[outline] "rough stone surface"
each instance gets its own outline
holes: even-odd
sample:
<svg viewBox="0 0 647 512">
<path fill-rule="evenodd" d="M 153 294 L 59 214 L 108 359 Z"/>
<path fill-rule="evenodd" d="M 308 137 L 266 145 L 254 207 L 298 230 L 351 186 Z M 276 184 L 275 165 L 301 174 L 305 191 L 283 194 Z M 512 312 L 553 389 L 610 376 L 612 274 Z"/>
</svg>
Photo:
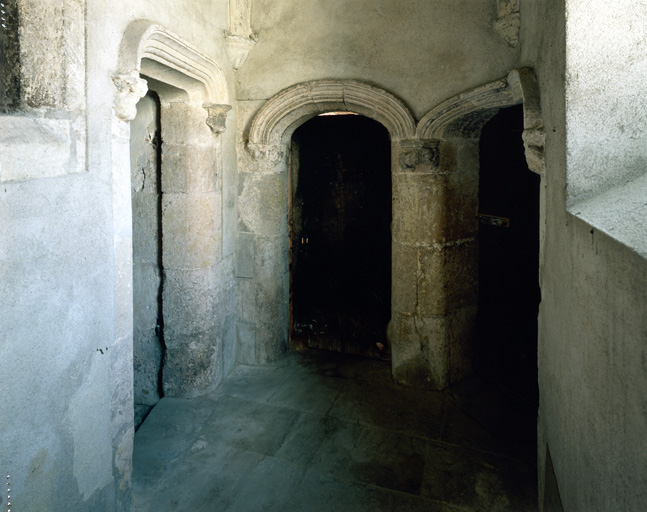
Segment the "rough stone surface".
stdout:
<svg viewBox="0 0 647 512">
<path fill-rule="evenodd" d="M 474 237 L 479 232 L 476 220 L 478 209 L 478 147 L 471 138 L 435 141 L 405 141 L 395 146 L 393 185 L 393 245 L 392 308 L 394 315 L 389 332 L 392 345 L 394 375 L 399 382 L 443 388 L 472 371 L 473 337 L 471 333 L 476 315 L 460 316 L 470 325 L 460 326 L 449 320 L 464 308 L 476 304 L 478 287 L 478 253 Z"/>
<path fill-rule="evenodd" d="M 214 265 L 218 262 L 221 239 L 221 219 L 220 196 L 212 193 L 190 194 L 165 193 L 162 200 L 163 248 L 163 266 L 167 269 L 202 268 Z"/>
<path fill-rule="evenodd" d="M 647 139 L 647 104 L 645 100 L 643 83 L 647 67 L 644 56 L 647 51 L 647 43 L 644 37 L 644 21 L 647 16 L 647 6 L 632 7 L 628 4 L 614 4 L 613 8 L 601 2 L 595 2 L 587 8 L 579 1 L 567 1 L 566 6 L 568 12 L 566 60 L 566 126 L 570 135 L 567 141 L 567 203 L 569 211 L 647 258 L 646 226 L 644 220 L 647 210 L 644 198 L 647 191 L 646 153 Z M 619 38 L 618 33 L 626 26 L 636 26 Z"/>
<path fill-rule="evenodd" d="M 111 366 L 111 433 L 113 457 L 113 464 L 112 473 L 114 482 L 118 489 L 115 496 L 115 510 L 129 510 L 131 501 L 132 454 L 133 450 L 134 424 L 132 420 L 134 416 L 134 383 L 133 346 L 131 338 L 127 337 L 114 344 L 110 352 Z"/>
<path fill-rule="evenodd" d="M 0 465 L 5 473 L 12 475 L 15 501 L 25 510 L 62 510 L 70 506 L 78 510 L 114 510 L 114 491 L 112 481 L 111 395 L 114 385 L 111 380 L 110 357 L 115 343 L 109 336 L 113 329 L 111 294 L 102 291 L 112 289 L 111 267 L 106 257 L 112 250 L 106 213 L 110 201 L 98 201 L 102 187 L 63 177 L 64 183 L 54 186 L 50 180 L 37 180 L 3 185 L 2 190 L 2 224 L 0 235 L 3 241 L 0 258 L 2 271 L 0 354 L 7 363 L 0 377 L 4 391 L 0 404 L 11 415 L 3 415 Z M 98 451 L 90 456 L 94 443 Z M 62 499 L 62 490 L 70 494 Z"/>
<path fill-rule="evenodd" d="M 286 237 L 281 236 L 267 237 L 256 236 L 255 240 L 254 265 L 254 279 L 238 279 L 238 319 L 244 322 L 244 332 L 238 336 L 242 344 L 239 353 L 248 364 L 259 364 L 277 359 L 287 349 L 287 334 L 289 314 L 289 296 L 288 247 Z M 253 336 L 256 346 L 252 351 L 249 343 Z"/>
<path fill-rule="evenodd" d="M 163 349 L 161 303 L 162 271 L 161 264 L 161 218 L 159 189 L 158 148 L 160 142 L 158 106 L 154 97 L 146 96 L 137 105 L 138 114 L 131 124 L 131 134 L 130 138 L 133 223 L 133 356 L 134 378 L 135 427 L 139 426 L 143 418 L 160 399 L 160 377 Z"/>
<path fill-rule="evenodd" d="M 403 244 L 393 240 L 392 245 L 392 259 L 393 263 L 392 278 L 392 297 L 391 304 L 394 311 L 413 314 L 416 310 L 418 305 L 419 248 L 414 245 Z"/>
<path fill-rule="evenodd" d="M 473 239 L 458 244 L 435 248 L 420 249 L 419 256 L 419 263 L 420 273 L 418 281 L 417 311 L 422 314 L 443 315 L 459 309 L 467 305 L 472 305 L 477 302 L 478 282 L 478 261 L 477 244 Z"/>
<path fill-rule="evenodd" d="M 162 190 L 166 193 L 213 193 L 219 190 L 220 180 L 217 172 L 218 150 L 215 144 L 204 147 L 198 146 L 191 146 L 188 150 L 183 144 L 164 143 L 163 152 L 164 164 L 168 169 L 173 170 L 162 175 Z"/>
<path fill-rule="evenodd" d="M 567 168 L 568 196 L 571 202 L 632 180 L 644 174 L 645 145 L 647 133 L 644 122 L 647 114 L 642 85 L 647 64 L 643 57 L 647 51 L 647 42 L 643 36 L 645 30 L 626 30 L 622 37 L 618 37 L 618 31 L 635 23 L 637 28 L 642 25 L 647 14 L 647 6 L 642 5 L 632 8 L 628 2 L 616 3 L 612 6 L 600 1 L 590 3 L 574 0 L 569 0 L 565 3 L 569 17 L 566 27 L 568 44 L 566 50 L 566 100 L 568 104 L 566 122 L 571 135 L 567 142 Z"/>
<path fill-rule="evenodd" d="M 239 193 L 238 202 L 240 219 L 239 224 L 241 229 L 261 235 L 275 235 L 281 233 L 287 233 L 287 174 L 264 174 L 240 173 L 239 178 Z"/>
<path fill-rule="evenodd" d="M 185 335 L 202 332 L 212 326 L 216 320 L 217 289 L 219 276 L 214 266 L 200 269 L 188 270 L 166 269 L 165 274 L 163 293 L 163 302 L 165 326 L 165 340 L 167 345 L 179 349 L 177 339 Z"/>
<path fill-rule="evenodd" d="M 20 49 L 18 4 L 15 2 L 6 2 L 3 7 L 2 18 L 3 30 L 0 30 L 0 68 L 4 71 L 0 77 L 0 112 L 10 112 L 16 109 L 20 106 Z"/>
<path fill-rule="evenodd" d="M 55 109 L 84 110 L 85 106 L 85 0 L 27 0 L 21 2 L 19 10 L 20 36 L 21 92 L 23 104 L 32 108 L 51 108 Z"/>
<path fill-rule="evenodd" d="M 494 28 L 510 46 L 514 47 L 518 46 L 520 26 L 520 16 L 519 12 L 511 12 L 496 19 L 493 25 Z"/>
<path fill-rule="evenodd" d="M 235 260 L 236 258 L 236 277 L 243 278 L 254 278 L 255 256 L 255 236 L 251 233 L 239 233 L 237 239 Z"/>
<path fill-rule="evenodd" d="M 395 240 L 402 243 L 419 244 L 431 244 L 435 242 L 444 228 L 443 223 L 446 209 L 443 201 L 445 194 L 444 177 L 432 174 L 402 173 L 393 176 L 393 231 Z"/>
<path fill-rule="evenodd" d="M 164 103 L 162 107 L 161 117 L 161 121 L 164 128 L 164 141 L 172 144 L 209 147 L 213 145 L 214 141 L 214 135 L 209 127 L 206 123 L 208 115 L 207 111 L 201 105 L 197 105 L 181 102 L 174 102 L 172 103 Z"/>
<path fill-rule="evenodd" d="M 243 322 L 239 321 L 237 324 L 238 361 L 242 364 L 253 365 L 257 363 L 256 352 L 256 324 L 251 322 Z"/>
<path fill-rule="evenodd" d="M 388 335 L 392 350 L 392 357 L 393 377 L 398 382 L 412 386 L 444 388 L 448 383 L 446 368 L 442 369 L 435 375 L 431 375 L 430 370 L 429 357 L 427 353 L 429 345 L 429 338 L 419 331 L 417 317 L 413 314 L 404 314 L 393 311 L 388 330 Z M 442 339 L 434 340 L 439 349 L 443 351 L 446 347 Z"/>
<path fill-rule="evenodd" d="M 217 327 L 214 328 L 206 331 L 176 336 L 165 352 L 163 372 L 163 386 L 166 396 L 173 397 L 179 397 L 196 396 L 216 386 L 222 378 L 222 343 L 215 342 L 220 339 Z"/>
<path fill-rule="evenodd" d="M 165 270 L 163 298 L 166 352 L 162 371 L 164 393 L 170 396 L 193 396 L 217 386 L 223 376 L 223 372 L 231 370 L 236 341 L 232 324 L 236 302 L 233 282 L 228 280 L 233 272 L 233 263 L 230 258 L 215 267 L 192 270 Z"/>
</svg>

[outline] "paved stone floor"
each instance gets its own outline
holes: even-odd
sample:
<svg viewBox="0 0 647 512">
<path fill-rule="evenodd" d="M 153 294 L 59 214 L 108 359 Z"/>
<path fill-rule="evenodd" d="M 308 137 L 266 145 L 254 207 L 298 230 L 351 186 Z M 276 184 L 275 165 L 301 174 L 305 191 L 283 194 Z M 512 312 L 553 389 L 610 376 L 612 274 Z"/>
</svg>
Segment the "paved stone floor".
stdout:
<svg viewBox="0 0 647 512">
<path fill-rule="evenodd" d="M 289 354 L 279 363 L 259 367 L 239 366 L 213 394 L 195 399 L 161 399 L 135 436 L 133 488 L 134 512 L 291 511 L 327 511 L 344 512 L 367 511 L 488 512 L 507 511 L 520 512 L 536 510 L 536 475 L 534 457 L 534 415 L 476 377 L 445 393 L 415 391 L 391 383 L 388 363 L 350 358 L 325 353 Z"/>
</svg>

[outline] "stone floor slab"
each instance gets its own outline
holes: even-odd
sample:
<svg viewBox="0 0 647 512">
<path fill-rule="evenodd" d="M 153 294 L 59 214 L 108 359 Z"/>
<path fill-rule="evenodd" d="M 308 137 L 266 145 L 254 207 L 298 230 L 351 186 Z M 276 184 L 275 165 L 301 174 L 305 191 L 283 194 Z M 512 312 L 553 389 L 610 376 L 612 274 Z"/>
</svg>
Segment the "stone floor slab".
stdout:
<svg viewBox="0 0 647 512">
<path fill-rule="evenodd" d="M 479 510 L 491 512 L 529 512 L 536 510 L 535 469 L 528 462 L 506 457 L 450 446 L 444 446 L 430 443 L 427 454 L 427 464 L 422 490 L 422 497 L 432 500 L 442 500 L 469 510 Z"/>
<path fill-rule="evenodd" d="M 319 471 L 328 471 L 336 477 L 346 480 L 359 482 L 415 495 L 419 494 L 424 471 L 425 461 L 426 441 L 421 439 L 390 432 L 386 430 L 347 422 L 339 422 L 337 429 L 329 434 L 312 463 Z"/>
<path fill-rule="evenodd" d="M 438 439 L 440 435 L 444 405 L 443 394 L 417 391 L 397 386 L 389 381 L 377 382 L 360 381 L 350 386 L 346 385 L 330 411 L 330 415 L 401 433 L 431 439 Z"/>
<path fill-rule="evenodd" d="M 135 438 L 133 486 L 133 512 L 281 511 L 398 512 L 524 512 L 536 510 L 536 478 L 533 457 L 526 457 L 527 450 L 514 451 L 525 442 L 531 451 L 533 440 L 521 436 L 506 444 L 505 418 L 488 418 L 488 410 L 495 414 L 514 414 L 496 401 L 501 398 L 484 392 L 474 399 L 467 388 L 440 393 L 418 391 L 398 386 L 389 379 L 388 364 L 324 353 L 289 354 L 280 362 L 254 367 L 239 366 L 215 392 L 205 397 L 185 400 L 163 398 L 142 425 Z M 509 417 L 512 426 L 521 419 Z"/>
<path fill-rule="evenodd" d="M 296 410 L 265 403 L 261 403 L 235 399 L 230 397 L 222 397 L 215 406 L 213 413 L 205 422 L 204 430 L 210 437 L 235 449 L 259 453 L 263 455 L 274 455 L 281 446 L 297 421 L 301 413 Z"/>
</svg>

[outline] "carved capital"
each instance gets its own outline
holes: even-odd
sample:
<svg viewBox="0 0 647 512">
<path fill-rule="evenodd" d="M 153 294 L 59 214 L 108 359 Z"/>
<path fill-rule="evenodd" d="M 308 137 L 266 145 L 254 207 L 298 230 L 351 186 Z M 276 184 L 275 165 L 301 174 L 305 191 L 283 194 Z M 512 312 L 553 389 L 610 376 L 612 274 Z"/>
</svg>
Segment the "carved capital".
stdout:
<svg viewBox="0 0 647 512">
<path fill-rule="evenodd" d="M 238 35 L 227 33 L 225 39 L 230 60 L 235 70 L 239 69 L 244 63 L 249 53 L 255 45 L 257 41 L 257 37 L 255 35 L 247 36 Z"/>
<path fill-rule="evenodd" d="M 437 169 L 439 164 L 439 140 L 419 140 L 417 141 L 405 141 L 401 142 L 401 153 L 399 159 L 399 166 L 401 171 L 407 171 L 415 168 L 422 164 L 426 164 L 431 169 Z"/>
<path fill-rule="evenodd" d="M 206 122 L 214 134 L 218 135 L 224 132 L 226 128 L 226 120 L 228 112 L 232 109 L 231 105 L 207 103 L 202 106 L 208 111 L 208 116 Z"/>
<path fill-rule="evenodd" d="M 252 143 L 248 143 L 247 148 L 254 161 L 264 161 L 272 166 L 277 164 L 284 160 L 286 155 L 284 151 L 277 145 L 264 145 Z"/>
<path fill-rule="evenodd" d="M 129 73 L 117 75 L 112 78 L 113 83 L 117 91 L 114 102 L 114 108 L 116 116 L 120 119 L 127 122 L 133 120 L 137 115 L 136 103 L 146 94 L 148 89 L 146 80 L 142 79 L 137 71 L 133 71 Z"/>
</svg>

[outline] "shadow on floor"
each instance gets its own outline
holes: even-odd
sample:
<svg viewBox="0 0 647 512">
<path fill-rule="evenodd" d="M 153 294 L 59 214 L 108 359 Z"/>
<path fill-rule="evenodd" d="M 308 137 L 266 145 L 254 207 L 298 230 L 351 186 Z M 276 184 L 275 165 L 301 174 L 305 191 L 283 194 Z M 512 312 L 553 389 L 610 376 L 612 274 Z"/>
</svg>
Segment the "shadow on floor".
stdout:
<svg viewBox="0 0 647 512">
<path fill-rule="evenodd" d="M 134 437 L 133 511 L 137 512 L 290 511 L 425 511 L 429 512 L 488 511 L 536 511 L 535 412 L 525 410 L 476 377 L 446 392 L 421 391 L 395 385 L 390 378 L 390 363 L 319 352 L 289 354 L 278 363 L 259 367 L 239 366 L 213 394 L 193 399 L 162 398 Z"/>
</svg>

